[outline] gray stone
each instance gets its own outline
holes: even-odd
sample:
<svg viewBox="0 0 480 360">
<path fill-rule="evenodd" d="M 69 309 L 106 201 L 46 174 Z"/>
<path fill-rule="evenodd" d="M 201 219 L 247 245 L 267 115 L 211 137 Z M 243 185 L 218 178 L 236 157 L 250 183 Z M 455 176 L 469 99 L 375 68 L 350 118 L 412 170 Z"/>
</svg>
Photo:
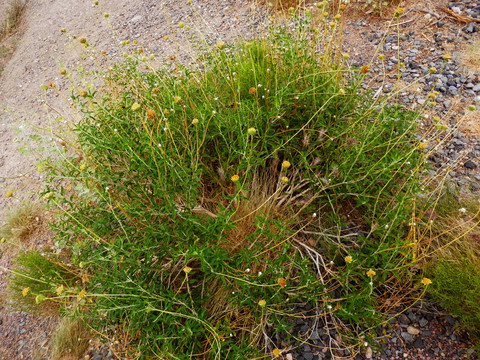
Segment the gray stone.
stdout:
<svg viewBox="0 0 480 360">
<path fill-rule="evenodd" d="M 427 325 L 428 324 L 428 320 L 425 319 L 425 318 L 421 318 L 423 319 L 420 319 L 419 323 L 420 327 L 423 327 Z"/>
<path fill-rule="evenodd" d="M 478 166 L 474 161 L 470 160 L 468 160 L 468 161 L 464 163 L 464 167 L 468 169 L 472 169 L 472 170 L 477 168 Z"/>
<path fill-rule="evenodd" d="M 472 22 L 470 23 L 466 26 L 466 27 L 462 29 L 465 33 L 475 33 L 477 30 L 477 28 L 473 22 Z"/>
<path fill-rule="evenodd" d="M 402 331 L 401 333 L 401 337 L 407 342 L 412 342 L 413 340 L 413 336 L 407 332 L 406 331 Z"/>
<path fill-rule="evenodd" d="M 309 352 L 303 352 L 302 355 L 305 360 L 313 360 L 314 356 L 313 353 Z"/>
<path fill-rule="evenodd" d="M 416 338 L 413 344 L 414 347 L 418 349 L 424 349 L 425 347 L 425 345 L 422 339 L 421 338 L 417 338 L 417 340 Z"/>
</svg>

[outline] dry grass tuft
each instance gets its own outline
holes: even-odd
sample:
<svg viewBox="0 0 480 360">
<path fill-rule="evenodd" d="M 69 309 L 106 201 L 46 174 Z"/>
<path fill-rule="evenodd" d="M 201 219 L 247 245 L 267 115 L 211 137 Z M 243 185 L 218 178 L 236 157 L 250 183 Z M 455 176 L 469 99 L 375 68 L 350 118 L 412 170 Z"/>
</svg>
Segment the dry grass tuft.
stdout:
<svg viewBox="0 0 480 360">
<path fill-rule="evenodd" d="M 26 4 L 25 0 L 12 0 L 9 9 L 7 10 L 5 18 L 0 26 L 0 41 L 2 41 L 13 33 L 18 27 L 25 8 Z"/>
<path fill-rule="evenodd" d="M 472 43 L 467 45 L 462 51 L 462 55 L 461 57 L 462 61 L 462 65 L 472 73 L 476 73 L 480 67 L 480 40 L 478 39 Z"/>
<path fill-rule="evenodd" d="M 87 328 L 81 320 L 69 318 L 63 318 L 59 323 L 52 341 L 52 354 L 51 358 L 54 360 L 81 359 L 88 346 L 89 340 L 91 337 Z"/>
<path fill-rule="evenodd" d="M 25 241 L 37 228 L 41 227 L 41 211 L 39 207 L 33 204 L 25 204 L 20 207 L 9 212 L 6 218 L 6 224 L 0 227 L 0 238 L 5 238 L 12 241 Z"/>
<path fill-rule="evenodd" d="M 479 137 L 480 135 L 480 111 L 470 111 L 465 114 L 465 116 L 461 122 L 460 129 L 461 131 L 474 136 L 475 137 Z M 479 55 L 480 57 L 480 52 Z M 480 58 L 479 61 L 480 63 Z"/>
</svg>

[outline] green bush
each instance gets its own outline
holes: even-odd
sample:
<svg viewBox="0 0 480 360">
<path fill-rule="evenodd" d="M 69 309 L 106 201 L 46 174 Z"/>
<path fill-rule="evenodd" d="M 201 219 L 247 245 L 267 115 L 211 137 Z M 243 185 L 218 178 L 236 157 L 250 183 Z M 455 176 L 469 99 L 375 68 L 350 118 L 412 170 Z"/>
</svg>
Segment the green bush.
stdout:
<svg viewBox="0 0 480 360">
<path fill-rule="evenodd" d="M 126 55 L 125 62 L 96 73 L 103 86 L 73 89 L 72 97 L 86 116 L 73 128 L 78 138 L 74 154 L 66 150 L 63 165 L 50 168 L 50 184 L 43 195 L 63 211 L 55 224 L 57 249 L 70 253 L 72 261 L 89 280 L 75 291 L 92 326 L 101 328 L 123 322 L 142 357 L 227 359 L 260 357 L 262 347 L 272 351 L 279 345 L 264 339 L 272 330 L 289 334 L 297 315 L 298 303 L 310 303 L 313 316 L 335 317 L 358 331 L 356 336 L 369 339 L 369 329 L 382 319 L 376 305 L 387 289 L 410 280 L 409 268 L 415 256 L 408 234 L 413 201 L 420 190 L 418 173 L 423 167 L 423 156 L 416 139 L 416 114 L 385 100 L 372 100 L 371 94 L 361 90 L 362 71 L 350 68 L 329 51 L 334 40 L 335 26 L 325 24 L 321 32 L 307 21 L 296 20 L 296 33 L 276 26 L 265 39 L 208 47 L 199 67 L 171 63 L 160 69 L 152 68 L 145 54 Z M 95 56 L 87 42 L 83 46 Z"/>
</svg>

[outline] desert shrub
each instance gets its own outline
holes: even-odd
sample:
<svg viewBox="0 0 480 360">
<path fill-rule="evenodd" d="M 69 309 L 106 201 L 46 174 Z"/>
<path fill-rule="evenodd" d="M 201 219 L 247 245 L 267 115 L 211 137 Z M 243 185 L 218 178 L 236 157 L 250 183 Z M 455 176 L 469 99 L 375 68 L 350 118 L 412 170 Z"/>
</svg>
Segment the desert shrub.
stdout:
<svg viewBox="0 0 480 360">
<path fill-rule="evenodd" d="M 77 279 L 76 274 L 60 261 L 54 257 L 34 251 L 27 251 L 19 254 L 16 259 L 9 281 L 9 286 L 11 294 L 14 300 L 13 305 L 23 310 L 36 310 L 35 305 L 43 302 L 44 300 L 49 302 L 50 307 L 58 307 L 58 303 L 64 303 L 65 297 L 64 289 L 73 289 Z"/>
<path fill-rule="evenodd" d="M 148 57 L 137 50 L 122 62 L 91 74 L 103 85 L 72 88 L 72 98 L 85 115 L 73 128 L 77 142 L 60 150 L 65 159 L 58 166 L 44 165 L 51 181 L 43 196 L 62 211 L 54 225 L 57 250 L 68 254 L 85 282 L 68 290 L 69 295 L 75 294 L 92 327 L 104 328 L 122 321 L 143 358 L 253 358 L 264 351 L 278 353 L 280 345 L 273 340 L 273 332 L 285 333 L 293 345 L 303 340 L 291 332 L 301 304 L 309 304 L 310 310 L 300 316 L 334 317 L 355 330 L 356 339 L 370 340 L 370 329 L 384 320 L 377 304 L 394 287 L 409 285 L 415 252 L 409 236 L 414 201 L 421 187 L 418 172 L 424 168 L 423 148 L 418 146 L 416 127 L 417 114 L 385 99 L 376 100 L 360 86 L 368 67 L 352 70 L 338 54 L 327 52 L 334 40 L 336 23 L 323 18 L 322 30 L 309 24 L 310 18 L 294 19 L 294 32 L 287 27 L 274 27 L 265 39 L 210 46 L 200 56 L 202 67 L 187 66 L 177 62 L 153 69 Z M 87 53 L 96 56 L 86 40 L 82 41 Z"/>
</svg>

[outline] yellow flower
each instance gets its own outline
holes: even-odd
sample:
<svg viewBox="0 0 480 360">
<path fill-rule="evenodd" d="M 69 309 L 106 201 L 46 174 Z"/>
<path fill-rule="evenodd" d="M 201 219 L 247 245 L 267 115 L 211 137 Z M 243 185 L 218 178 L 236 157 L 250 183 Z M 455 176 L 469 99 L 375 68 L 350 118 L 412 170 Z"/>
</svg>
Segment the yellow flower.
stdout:
<svg viewBox="0 0 480 360">
<path fill-rule="evenodd" d="M 105 18 L 109 18 L 109 13 L 103 13 L 103 15 Z"/>
<path fill-rule="evenodd" d="M 174 103 L 178 103 L 182 100 L 181 97 L 177 96 L 175 96 L 174 99 Z"/>
<path fill-rule="evenodd" d="M 231 179 L 232 182 L 236 182 L 239 181 L 239 175 L 236 174 L 232 176 Z"/>
<path fill-rule="evenodd" d="M 285 184 L 289 182 L 289 181 L 288 177 L 284 176 L 281 178 L 281 182 Z"/>
<path fill-rule="evenodd" d="M 82 37 L 79 39 L 79 41 L 80 43 L 85 44 L 86 42 L 86 38 Z"/>
<path fill-rule="evenodd" d="M 350 256 L 346 256 L 344 259 L 346 263 L 351 263 L 353 260 L 352 256 L 348 255 Z"/>
<path fill-rule="evenodd" d="M 291 163 L 288 161 L 286 160 L 282 162 L 282 168 L 287 169 L 291 166 Z"/>
<path fill-rule="evenodd" d="M 433 283 L 432 282 L 428 277 L 427 279 L 426 277 L 421 280 L 421 281 L 423 285 L 427 286 Z"/>
<path fill-rule="evenodd" d="M 277 348 L 275 348 L 272 352 L 272 354 L 276 357 L 280 355 L 281 354 L 281 350 L 280 350 Z"/>
<path fill-rule="evenodd" d="M 286 287 L 287 283 L 286 279 L 284 278 L 279 278 L 277 282 L 279 286 L 283 288 Z"/>
<path fill-rule="evenodd" d="M 13 192 L 11 191 L 7 191 L 5 194 L 6 197 L 12 197 L 13 196 Z"/>
<path fill-rule="evenodd" d="M 468 110 L 471 111 L 475 111 L 476 110 L 476 106 L 474 105 L 469 105 Z"/>
<path fill-rule="evenodd" d="M 376 272 L 374 270 L 370 269 L 369 269 L 366 274 L 368 277 L 372 277 L 376 275 Z"/>
<path fill-rule="evenodd" d="M 66 74 L 66 70 L 64 68 L 60 68 L 62 69 L 59 69 L 59 73 L 62 75 L 65 75 Z"/>
<path fill-rule="evenodd" d="M 64 286 L 62 285 L 61 285 L 60 286 L 56 288 L 56 292 L 59 297 L 63 292 L 64 290 Z"/>
<path fill-rule="evenodd" d="M 29 293 L 30 289 L 30 287 L 27 287 L 22 290 L 22 294 L 24 297 Z"/>
<path fill-rule="evenodd" d="M 443 56 L 443 60 L 446 61 L 450 60 L 451 59 L 451 55 L 449 54 L 444 54 Z"/>
<path fill-rule="evenodd" d="M 219 41 L 217 44 L 217 48 L 221 50 L 225 48 L 226 44 L 224 41 Z"/>
<path fill-rule="evenodd" d="M 258 303 L 259 306 L 264 307 L 266 305 L 266 301 L 262 299 L 262 301 L 261 299 Z"/>
<path fill-rule="evenodd" d="M 188 266 L 184 267 L 183 271 L 187 274 L 189 274 L 192 270 L 192 268 Z"/>
<path fill-rule="evenodd" d="M 198 124 L 199 120 L 196 118 L 195 117 L 192 121 L 193 126 L 194 125 Z"/>
<path fill-rule="evenodd" d="M 255 135 L 257 131 L 256 129 L 252 127 L 253 128 L 248 128 L 247 131 L 248 135 L 253 136 Z"/>
<path fill-rule="evenodd" d="M 253 95 L 254 94 L 256 93 L 256 88 L 255 87 L 251 87 L 249 90 L 249 93 Z"/>
<path fill-rule="evenodd" d="M 79 171 L 84 171 L 86 168 L 86 164 L 83 163 L 81 164 L 79 169 L 81 170 Z"/>
<path fill-rule="evenodd" d="M 81 90 L 79 93 L 79 96 L 84 97 L 86 97 L 88 94 L 89 93 L 85 90 Z"/>
<path fill-rule="evenodd" d="M 141 107 L 141 105 L 137 103 L 134 103 L 131 107 L 131 109 L 132 111 L 136 111 L 140 109 Z"/>
<path fill-rule="evenodd" d="M 184 24 L 185 26 L 184 21 L 183 23 L 182 21 L 178 23 L 178 27 L 180 28 L 184 28 Z"/>
<path fill-rule="evenodd" d="M 85 290 L 83 290 L 79 292 L 77 296 L 78 299 L 81 299 L 85 297 L 87 293 Z"/>
<path fill-rule="evenodd" d="M 424 142 L 421 142 L 419 145 L 419 149 L 422 150 L 426 149 L 428 148 L 428 144 Z"/>
<path fill-rule="evenodd" d="M 93 5 L 97 6 L 99 3 L 98 1 L 95 1 L 94 0 Z"/>
<path fill-rule="evenodd" d="M 395 12 L 394 16 L 398 18 L 399 17 L 403 14 L 405 10 L 403 9 L 405 8 L 398 7 Z"/>
</svg>

